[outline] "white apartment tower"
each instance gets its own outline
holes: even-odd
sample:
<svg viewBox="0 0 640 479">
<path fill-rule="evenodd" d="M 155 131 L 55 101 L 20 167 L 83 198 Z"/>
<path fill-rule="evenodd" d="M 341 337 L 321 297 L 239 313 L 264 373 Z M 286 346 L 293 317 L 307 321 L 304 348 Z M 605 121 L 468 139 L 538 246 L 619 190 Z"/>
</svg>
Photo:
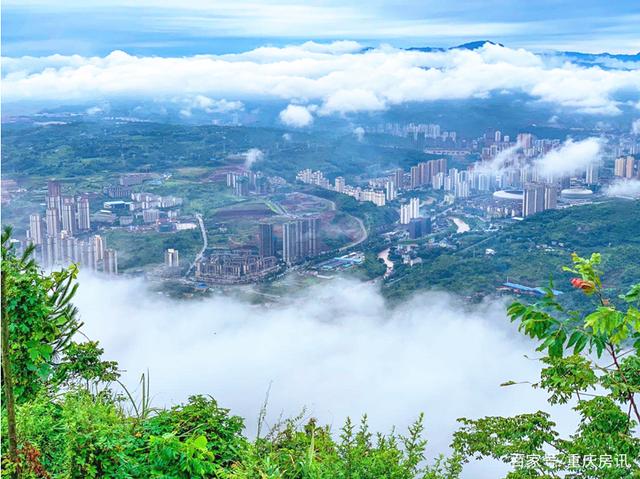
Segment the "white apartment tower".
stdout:
<svg viewBox="0 0 640 479">
<path fill-rule="evenodd" d="M 172 268 L 179 267 L 179 251 L 176 249 L 170 248 L 165 251 L 165 266 Z"/>
<path fill-rule="evenodd" d="M 44 242 L 44 237 L 42 229 L 42 220 L 40 214 L 31 214 L 29 220 L 29 230 L 30 238 L 34 244 L 38 245 L 42 245 Z"/>
</svg>

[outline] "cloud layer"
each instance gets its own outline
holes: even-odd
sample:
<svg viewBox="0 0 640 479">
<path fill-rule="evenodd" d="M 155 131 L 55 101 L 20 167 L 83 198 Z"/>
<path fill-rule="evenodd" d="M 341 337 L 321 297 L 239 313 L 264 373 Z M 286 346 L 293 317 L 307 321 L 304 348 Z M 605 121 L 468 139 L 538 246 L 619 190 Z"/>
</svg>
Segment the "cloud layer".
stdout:
<svg viewBox="0 0 640 479">
<path fill-rule="evenodd" d="M 600 162 L 602 144 L 600 139 L 591 137 L 581 141 L 574 141 L 570 138 L 558 148 L 552 150 L 534 162 L 535 165 L 542 174 L 558 176 L 565 175 L 570 175 L 586 171 L 587 167 L 593 164 Z"/>
<path fill-rule="evenodd" d="M 279 48 L 263 47 L 239 54 L 180 57 L 137 57 L 117 50 L 104 57 L 63 56 L 3 58 L 3 100 L 13 102 L 26 100 L 63 102 L 122 97 L 162 99 L 178 96 L 235 102 L 253 99 L 278 99 L 302 105 L 314 102 L 319 104 L 318 115 L 380 110 L 407 102 L 488 97 L 491 93 L 508 91 L 527 94 L 536 99 L 583 113 L 615 114 L 620 112 L 617 93 L 640 96 L 640 69 L 620 70 L 580 66 L 551 55 L 537 55 L 523 49 L 514 49 L 488 44 L 476 50 L 457 49 L 433 52 L 409 51 L 386 46 L 365 50 L 355 41 L 344 41 L 325 44 L 311 42 Z M 295 122 L 310 122 L 300 107 L 282 114 Z"/>
<path fill-rule="evenodd" d="M 532 160 L 532 164 L 539 173 L 550 178 L 584 173 L 589 165 L 600 164 L 603 142 L 602 138 L 590 137 L 576 142 L 570 138 L 555 148 Z M 522 145 L 518 143 L 499 152 L 493 159 L 476 164 L 477 171 L 493 174 L 501 173 L 506 170 L 521 168 L 526 161 L 522 154 Z"/>
<path fill-rule="evenodd" d="M 83 276 L 76 302 L 89 337 L 100 339 L 109 358 L 117 359 L 126 371 L 125 382 L 133 386 L 141 373 L 149 367 L 154 406 L 176 403 L 195 393 L 212 394 L 222 405 L 247 418 L 249 435 L 253 433 L 258 412 L 270 383 L 269 421 L 283 412 L 285 416 L 295 415 L 306 405 L 309 414 L 338 428 L 346 416 L 357 417 L 367 412 L 374 430 L 388 432 L 393 425 L 403 428 L 424 410 L 431 454 L 446 451 L 458 417 L 529 412 L 546 406 L 542 392 L 523 387 L 502 388 L 498 385 L 506 380 L 535 380 L 539 364 L 522 356 L 532 353 L 532 344 L 520 336 L 505 317 L 503 302 L 488 303 L 470 310 L 451 295 L 431 293 L 418 296 L 397 309 L 388 309 L 375 285 L 338 280 L 284 297 L 278 305 L 258 306 L 224 296 L 202 301 L 171 301 L 146 291 L 142 281 L 127 279 L 105 280 Z M 483 467 L 469 477 L 492 479 L 497 475 Z"/>
<path fill-rule="evenodd" d="M 605 191 L 606 196 L 619 197 L 636 198 L 640 198 L 640 180 L 628 179 L 620 179 L 611 184 Z"/>
</svg>

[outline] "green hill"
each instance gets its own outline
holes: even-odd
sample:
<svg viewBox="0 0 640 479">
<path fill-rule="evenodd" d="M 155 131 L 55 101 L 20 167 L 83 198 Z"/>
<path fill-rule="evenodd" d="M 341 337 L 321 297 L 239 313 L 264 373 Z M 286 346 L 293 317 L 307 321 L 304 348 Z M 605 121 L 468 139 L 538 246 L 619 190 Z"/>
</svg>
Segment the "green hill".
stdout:
<svg viewBox="0 0 640 479">
<path fill-rule="evenodd" d="M 389 280 L 384 289 L 386 296 L 395 300 L 401 300 L 416 290 L 427 289 L 443 289 L 478 298 L 496 292 L 496 288 L 508 281 L 530 286 L 546 286 L 552 274 L 557 289 L 568 290 L 567 282 L 571 276 L 561 270 L 569 261 L 569 255 L 573 252 L 583 255 L 601 251 L 603 258 L 603 269 L 608 282 L 603 286 L 617 290 L 624 284 L 628 284 L 637 273 L 640 263 L 640 201 L 620 200 L 611 200 L 600 203 L 544 212 L 513 224 L 497 233 L 468 234 L 456 251 L 437 249 L 428 250 L 421 253 L 423 263 L 412 267 L 399 265 L 395 276 Z M 495 250 L 495 255 L 484 254 L 487 248 Z"/>
</svg>

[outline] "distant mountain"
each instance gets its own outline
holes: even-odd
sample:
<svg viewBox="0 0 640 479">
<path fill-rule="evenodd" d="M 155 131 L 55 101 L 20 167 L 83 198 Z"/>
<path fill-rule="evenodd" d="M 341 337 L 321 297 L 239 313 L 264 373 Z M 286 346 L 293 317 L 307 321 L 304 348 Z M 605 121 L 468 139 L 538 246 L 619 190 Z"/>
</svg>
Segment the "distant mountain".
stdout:
<svg viewBox="0 0 640 479">
<path fill-rule="evenodd" d="M 475 50 L 481 48 L 486 44 L 504 46 L 503 44 L 498 43 L 487 40 L 479 40 L 465 43 L 457 46 L 447 48 L 435 47 L 412 47 L 405 49 L 410 51 L 433 52 L 442 52 L 442 51 L 458 49 Z"/>
<path fill-rule="evenodd" d="M 571 57 L 580 58 L 586 60 L 592 60 L 604 58 L 609 58 L 618 60 L 623 61 L 633 61 L 635 62 L 640 61 L 640 52 L 633 54 L 611 54 L 607 52 L 600 53 L 596 54 L 576 52 L 570 51 L 558 52 Z"/>
<path fill-rule="evenodd" d="M 571 51 L 541 51 L 536 53 L 544 57 L 551 58 L 564 58 L 578 65 L 586 67 L 592 67 L 596 66 L 603 69 L 625 69 L 629 70 L 638 68 L 640 65 L 640 52 L 633 54 L 612 54 L 607 52 L 599 53 L 586 53 Z M 503 44 L 487 40 L 478 40 L 447 48 L 426 46 L 422 47 L 415 47 L 405 48 L 409 51 L 432 52 L 443 52 L 449 50 L 463 49 L 466 50 L 476 50 L 481 48 L 487 44 L 504 47 Z"/>
<path fill-rule="evenodd" d="M 410 47 L 405 49 L 406 50 L 411 51 L 432 52 L 439 52 L 447 50 L 445 48 L 433 47 Z"/>
<path fill-rule="evenodd" d="M 607 70 L 634 70 L 640 68 L 640 53 L 634 54 L 617 54 L 603 53 L 595 54 L 576 52 L 559 52 L 550 54 L 555 57 L 564 57 L 576 64 L 585 67 L 598 67 Z"/>
<path fill-rule="evenodd" d="M 475 50 L 481 48 L 486 44 L 495 45 L 499 46 L 504 47 L 504 45 L 500 43 L 493 42 L 488 40 L 481 40 L 479 41 L 473 41 L 449 48 L 450 49 L 460 49 Z"/>
</svg>

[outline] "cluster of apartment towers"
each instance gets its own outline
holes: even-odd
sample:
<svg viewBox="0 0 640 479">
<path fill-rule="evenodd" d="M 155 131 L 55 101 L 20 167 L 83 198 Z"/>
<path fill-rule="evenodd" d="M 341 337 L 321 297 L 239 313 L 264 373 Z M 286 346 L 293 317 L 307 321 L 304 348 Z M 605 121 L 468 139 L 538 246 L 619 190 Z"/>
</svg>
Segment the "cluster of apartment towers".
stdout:
<svg viewBox="0 0 640 479">
<path fill-rule="evenodd" d="M 320 227 L 320 218 L 316 217 L 291 220 L 282 225 L 282 247 L 280 251 L 274 229 L 274 225 L 270 223 L 260 223 L 258 234 L 258 254 L 253 250 L 247 248 L 233 249 L 224 248 L 214 249 L 201 259 L 196 262 L 196 278 L 203 281 L 211 281 L 217 283 L 230 283 L 247 281 L 259 278 L 277 270 L 278 262 L 277 256 L 281 254 L 283 261 L 290 266 L 320 254 L 318 238 Z"/>
<path fill-rule="evenodd" d="M 47 267 L 76 263 L 93 271 L 102 271 L 107 274 L 116 275 L 118 271 L 117 251 L 107 248 L 104 238 L 99 235 L 91 235 L 90 203 L 88 195 L 74 196 L 62 194 L 61 183 L 52 179 L 47 185 L 46 208 L 44 221 L 40 214 L 31 214 L 29 220 L 29 227 L 26 240 L 36 246 L 36 256 L 42 266 Z"/>
<path fill-rule="evenodd" d="M 314 171 L 308 169 L 298 172 L 296 179 L 304 183 L 315 185 L 354 197 L 358 201 L 369 201 L 378 206 L 385 206 L 387 201 L 392 201 L 397 198 L 398 190 L 408 185 L 405 179 L 405 171 L 397 168 L 390 176 L 369 180 L 369 188 L 356 187 L 346 184 L 344 177 L 336 176 L 333 187 L 322 171 Z M 444 158 L 420 163 L 412 167 L 410 173 L 410 188 L 416 188 L 422 185 L 431 183 L 433 178 L 439 175 L 444 176 L 447 170 L 447 160 Z"/>
</svg>

